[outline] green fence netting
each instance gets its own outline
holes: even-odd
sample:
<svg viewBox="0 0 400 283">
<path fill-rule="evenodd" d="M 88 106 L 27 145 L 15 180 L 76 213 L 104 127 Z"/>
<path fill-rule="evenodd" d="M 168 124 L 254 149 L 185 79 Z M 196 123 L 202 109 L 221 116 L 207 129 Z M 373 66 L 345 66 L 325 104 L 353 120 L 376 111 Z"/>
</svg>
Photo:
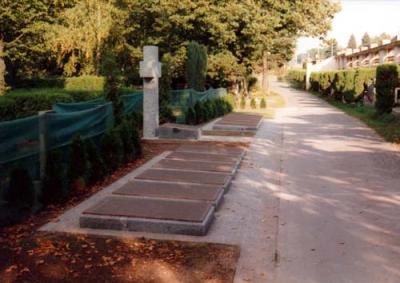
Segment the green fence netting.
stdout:
<svg viewBox="0 0 400 283">
<path fill-rule="evenodd" d="M 34 116 L 21 119 L 10 121 L 0 123 L 0 189 L 5 187 L 7 183 L 7 179 L 11 170 L 15 168 L 26 168 L 34 179 L 38 179 L 39 175 L 39 124 L 40 116 Z M 0 192 L 0 197 L 1 195 L 2 189 Z"/>
<path fill-rule="evenodd" d="M 135 93 L 127 95 L 122 95 L 121 98 L 123 106 L 123 111 L 124 115 L 126 115 L 135 112 L 143 112 L 143 92 L 135 92 Z"/>
<path fill-rule="evenodd" d="M 3 188 L 7 181 L 7 177 L 13 168 L 24 168 L 29 171 L 33 179 L 39 179 L 39 170 L 40 166 L 39 161 L 40 146 L 39 137 L 42 132 L 46 138 L 46 150 L 64 147 L 71 143 L 73 138 L 76 134 L 80 134 L 84 139 L 95 137 L 102 134 L 113 125 L 113 110 L 112 103 L 108 102 L 103 98 L 93 100 L 75 103 L 60 103 L 54 104 L 52 108 L 53 112 L 49 112 L 44 114 L 0 123 L 0 188 Z M 178 117 L 176 122 L 184 122 L 186 109 L 193 106 L 196 102 L 226 96 L 226 89 L 212 89 L 202 92 L 198 92 L 191 89 L 171 90 L 170 101 L 170 105 Z M 131 94 L 121 96 L 124 114 L 143 111 L 143 92 L 138 91 Z"/>
<path fill-rule="evenodd" d="M 110 102 L 103 105 L 92 108 L 87 110 L 63 113 L 50 113 L 46 114 L 47 148 L 52 149 L 70 144 L 74 136 L 78 134 L 84 139 L 93 137 L 101 134 L 113 126 L 113 112 L 112 103 Z"/>
<path fill-rule="evenodd" d="M 99 98 L 97 99 L 96 99 L 74 103 L 59 103 L 53 104 L 52 109 L 54 111 L 59 113 L 72 112 L 87 110 L 97 106 L 103 105 L 104 104 L 108 102 L 103 98 Z"/>
</svg>

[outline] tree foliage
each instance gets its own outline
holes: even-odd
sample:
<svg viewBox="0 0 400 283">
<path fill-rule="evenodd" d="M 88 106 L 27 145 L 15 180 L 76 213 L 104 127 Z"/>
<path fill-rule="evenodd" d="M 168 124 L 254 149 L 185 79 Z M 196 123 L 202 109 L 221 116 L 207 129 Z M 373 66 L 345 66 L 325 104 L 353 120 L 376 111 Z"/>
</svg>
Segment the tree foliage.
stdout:
<svg viewBox="0 0 400 283">
<path fill-rule="evenodd" d="M 363 35 L 362 40 L 362 44 L 360 44 L 364 47 L 368 47 L 371 43 L 371 39 L 368 33 L 367 32 Z"/>
<path fill-rule="evenodd" d="M 356 49 L 357 47 L 357 42 L 354 34 L 352 34 L 349 39 L 347 47 L 351 49 Z"/>
<path fill-rule="evenodd" d="M 204 91 L 205 81 L 206 76 L 207 72 L 207 50 L 205 46 L 201 45 L 196 42 L 190 42 L 187 49 L 187 55 L 186 68 L 185 66 L 186 72 L 186 77 L 190 88 L 191 88 L 197 91 Z"/>
<path fill-rule="evenodd" d="M 144 45 L 158 45 L 161 53 L 170 55 L 171 73 L 173 79 L 184 79 L 187 51 L 188 43 L 194 41 L 206 47 L 210 58 L 209 77 L 227 85 L 228 81 L 243 80 L 260 66 L 263 54 L 266 50 L 271 53 L 269 60 L 275 64 L 281 64 L 292 57 L 297 37 L 304 35 L 317 36 L 323 35 L 329 30 L 334 14 L 340 9 L 337 4 L 329 0 L 256 0 L 252 1 L 232 0 L 181 0 L 178 6 L 175 0 L 63 0 L 56 1 L 44 0 L 23 0 L 19 1 L 3 0 L 0 10 L 0 38 L 4 39 L 6 49 L 5 53 L 8 79 L 44 75 L 64 74 L 68 76 L 86 74 L 100 74 L 104 49 L 114 52 L 118 68 L 128 81 L 139 80 L 138 69 L 139 62 L 142 58 L 142 49 Z"/>
</svg>

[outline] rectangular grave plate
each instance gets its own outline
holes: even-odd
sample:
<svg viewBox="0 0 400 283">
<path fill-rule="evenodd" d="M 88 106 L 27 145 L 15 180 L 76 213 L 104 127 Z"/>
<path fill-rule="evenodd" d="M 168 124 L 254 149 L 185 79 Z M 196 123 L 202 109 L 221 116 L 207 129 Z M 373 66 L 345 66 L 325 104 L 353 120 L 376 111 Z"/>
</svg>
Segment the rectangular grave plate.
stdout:
<svg viewBox="0 0 400 283">
<path fill-rule="evenodd" d="M 179 160 L 169 159 L 163 159 L 154 165 L 153 168 L 160 169 L 174 169 L 194 171 L 218 172 L 233 174 L 235 169 L 235 166 L 226 163 L 195 161 Z"/>
<path fill-rule="evenodd" d="M 199 223 L 203 221 L 212 207 L 211 203 L 203 202 L 199 202 L 176 200 L 145 199 L 141 198 L 124 197 L 108 197 L 83 212 L 84 215 L 91 215 L 117 217 L 152 219 L 176 221 L 193 222 Z"/>
<path fill-rule="evenodd" d="M 200 184 L 225 186 L 231 180 L 231 175 L 226 173 L 216 173 L 196 171 L 187 171 L 173 170 L 153 169 L 149 169 L 144 172 L 136 177 L 136 179 L 149 180 L 163 181 L 170 182 L 179 182 Z"/>
<path fill-rule="evenodd" d="M 204 201 L 216 202 L 223 192 L 222 187 L 217 185 L 182 184 L 173 183 L 157 182 L 142 181 L 138 180 L 134 180 L 126 184 L 112 194 L 132 196 L 150 197 L 174 199 L 184 199 Z"/>
<path fill-rule="evenodd" d="M 235 157 L 226 155 L 212 154 L 203 153 L 185 152 L 173 152 L 166 157 L 168 159 L 182 160 L 193 161 L 214 162 L 226 163 L 232 165 L 236 165 L 239 159 L 239 156 Z"/>
<path fill-rule="evenodd" d="M 177 152 L 187 152 L 202 153 L 215 154 L 226 155 L 230 155 L 235 157 L 239 157 L 243 155 L 244 150 L 240 148 L 221 146 L 210 145 L 206 145 L 186 144 L 187 145 L 183 145 L 176 149 Z"/>
</svg>

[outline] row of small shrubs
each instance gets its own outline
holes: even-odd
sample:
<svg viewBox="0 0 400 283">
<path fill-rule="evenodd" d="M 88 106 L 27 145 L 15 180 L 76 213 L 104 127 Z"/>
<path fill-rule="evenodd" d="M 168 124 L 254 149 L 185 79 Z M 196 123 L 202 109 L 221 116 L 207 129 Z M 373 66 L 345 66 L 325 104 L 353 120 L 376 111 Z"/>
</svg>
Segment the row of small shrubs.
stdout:
<svg viewBox="0 0 400 283">
<path fill-rule="evenodd" d="M 27 216 L 31 213 L 34 206 L 38 207 L 38 202 L 42 205 L 48 205 L 65 201 L 71 193 L 78 190 L 83 191 L 87 185 L 91 185 L 103 180 L 124 164 L 137 158 L 141 155 L 142 151 L 140 140 L 139 129 L 142 117 L 136 113 L 126 118 L 118 125 L 106 132 L 99 141 L 90 139 L 83 140 L 80 135 L 75 136 L 69 148 L 57 149 L 49 151 L 47 157 L 45 177 L 42 185 L 42 189 L 38 197 L 36 196 L 32 180 L 27 170 L 20 168 L 15 169 L 10 172 L 9 185 L 3 193 L 2 198 L 4 203 L 0 207 L 6 207 L 10 213 L 7 215 L 0 215 L 0 226 L 7 225 L 20 221 L 22 216 Z"/>
<path fill-rule="evenodd" d="M 286 77 L 287 79 L 293 87 L 300 89 L 305 89 L 306 87 L 306 71 L 304 70 L 289 70 Z"/>
<path fill-rule="evenodd" d="M 195 125 L 207 122 L 213 119 L 224 115 L 232 111 L 233 107 L 231 103 L 225 99 L 221 98 L 216 98 L 218 99 L 214 99 L 203 101 L 197 101 L 193 107 L 189 107 L 185 115 L 186 119 L 186 124 Z"/>
<path fill-rule="evenodd" d="M 260 100 L 259 104 L 257 104 L 257 100 L 255 98 L 251 98 L 250 101 L 250 108 L 252 109 L 256 109 L 258 108 L 263 109 L 267 108 L 267 103 L 264 97 Z M 241 109 L 245 109 L 247 104 L 247 101 L 245 97 L 241 97 L 239 105 Z"/>
<path fill-rule="evenodd" d="M 342 70 L 338 71 L 316 72 L 311 73 L 310 82 L 311 90 L 314 91 L 320 92 L 325 95 L 334 95 L 336 98 L 344 100 L 347 102 L 353 102 L 357 100 L 364 91 L 366 86 L 373 84 L 376 76 L 376 68 L 361 68 L 354 70 Z"/>
</svg>

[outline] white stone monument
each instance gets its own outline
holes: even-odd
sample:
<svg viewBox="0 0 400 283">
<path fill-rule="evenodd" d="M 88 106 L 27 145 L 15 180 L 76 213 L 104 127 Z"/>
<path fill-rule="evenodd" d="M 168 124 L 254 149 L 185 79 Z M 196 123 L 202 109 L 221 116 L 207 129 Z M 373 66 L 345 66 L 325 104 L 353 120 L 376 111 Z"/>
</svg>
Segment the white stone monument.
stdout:
<svg viewBox="0 0 400 283">
<path fill-rule="evenodd" d="M 143 79 L 143 91 L 144 95 L 143 100 L 143 137 L 146 139 L 152 139 L 156 138 L 159 125 L 159 79 L 161 76 L 161 63 L 159 62 L 158 47 L 156 46 L 144 46 L 143 52 L 144 54 L 144 60 L 140 62 L 140 75 Z"/>
</svg>

